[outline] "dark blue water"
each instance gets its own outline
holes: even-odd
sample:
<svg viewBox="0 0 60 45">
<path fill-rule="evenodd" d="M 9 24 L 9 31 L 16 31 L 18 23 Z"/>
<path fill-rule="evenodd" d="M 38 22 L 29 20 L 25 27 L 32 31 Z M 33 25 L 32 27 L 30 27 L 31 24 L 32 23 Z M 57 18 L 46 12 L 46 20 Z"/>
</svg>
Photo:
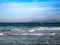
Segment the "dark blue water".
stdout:
<svg viewBox="0 0 60 45">
<path fill-rule="evenodd" d="M 0 23 L 0 26 L 39 26 L 48 27 L 52 26 L 53 27 L 59 27 L 60 25 L 60 23 Z"/>
<path fill-rule="evenodd" d="M 0 23 L 0 45 L 60 45 L 60 23 Z"/>
</svg>

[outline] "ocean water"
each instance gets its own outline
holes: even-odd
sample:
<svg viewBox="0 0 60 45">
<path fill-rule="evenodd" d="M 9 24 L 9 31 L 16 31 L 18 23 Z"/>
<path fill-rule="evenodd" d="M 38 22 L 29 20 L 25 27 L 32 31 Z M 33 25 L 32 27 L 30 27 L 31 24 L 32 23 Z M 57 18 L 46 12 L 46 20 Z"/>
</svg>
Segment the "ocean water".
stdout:
<svg viewBox="0 0 60 45">
<path fill-rule="evenodd" d="M 0 23 L 0 45 L 60 45 L 60 23 Z"/>
</svg>

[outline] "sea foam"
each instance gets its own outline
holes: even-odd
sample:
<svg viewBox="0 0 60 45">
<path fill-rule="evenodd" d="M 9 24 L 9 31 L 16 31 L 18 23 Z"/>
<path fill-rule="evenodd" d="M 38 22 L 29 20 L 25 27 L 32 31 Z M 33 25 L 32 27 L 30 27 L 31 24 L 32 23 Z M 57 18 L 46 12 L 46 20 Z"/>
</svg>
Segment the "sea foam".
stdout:
<svg viewBox="0 0 60 45">
<path fill-rule="evenodd" d="M 55 35 L 56 31 L 60 31 L 60 27 L 37 27 L 31 28 L 25 27 L 27 28 L 23 27 L 22 28 L 20 27 L 21 28 L 15 27 L 0 27 L 0 35 L 42 35 L 46 34 L 47 36 L 47 34 L 51 35 Z"/>
</svg>

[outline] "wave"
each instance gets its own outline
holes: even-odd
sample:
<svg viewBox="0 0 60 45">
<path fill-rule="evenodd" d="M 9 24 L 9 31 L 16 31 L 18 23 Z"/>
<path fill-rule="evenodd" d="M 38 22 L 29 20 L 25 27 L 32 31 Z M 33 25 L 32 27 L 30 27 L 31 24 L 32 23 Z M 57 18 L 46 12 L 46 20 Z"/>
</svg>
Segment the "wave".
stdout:
<svg viewBox="0 0 60 45">
<path fill-rule="evenodd" d="M 47 34 L 45 35 L 49 34 L 50 35 L 54 35 L 56 32 L 60 32 L 60 27 L 37 27 L 31 28 L 25 27 L 27 28 L 23 27 L 0 27 L 0 35 L 43 35 Z"/>
<path fill-rule="evenodd" d="M 0 27 L 0 30 L 7 30 L 5 31 L 12 30 L 18 31 L 23 30 L 60 30 L 60 27 L 35 27 L 31 28 L 25 27 Z"/>
<path fill-rule="evenodd" d="M 37 30 L 60 30 L 60 27 L 37 27 L 39 28 L 34 28 Z"/>
<path fill-rule="evenodd" d="M 56 33 L 52 33 L 46 34 L 47 33 L 42 33 L 38 34 L 40 33 L 36 34 L 26 34 L 28 33 L 23 34 L 19 34 L 15 33 L 11 34 L 0 33 L 0 36 L 46 36 L 44 35 L 52 36 L 56 35 Z"/>
</svg>

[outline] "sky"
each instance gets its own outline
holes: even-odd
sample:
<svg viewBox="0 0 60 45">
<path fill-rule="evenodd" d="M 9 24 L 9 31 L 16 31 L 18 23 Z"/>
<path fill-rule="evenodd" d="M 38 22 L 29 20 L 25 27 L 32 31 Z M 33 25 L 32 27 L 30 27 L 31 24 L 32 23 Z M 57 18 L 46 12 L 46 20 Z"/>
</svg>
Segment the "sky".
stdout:
<svg viewBox="0 0 60 45">
<path fill-rule="evenodd" d="M 60 0 L 0 0 L 0 22 L 29 22 L 33 20 L 54 20 L 52 19 L 60 20 Z"/>
</svg>

